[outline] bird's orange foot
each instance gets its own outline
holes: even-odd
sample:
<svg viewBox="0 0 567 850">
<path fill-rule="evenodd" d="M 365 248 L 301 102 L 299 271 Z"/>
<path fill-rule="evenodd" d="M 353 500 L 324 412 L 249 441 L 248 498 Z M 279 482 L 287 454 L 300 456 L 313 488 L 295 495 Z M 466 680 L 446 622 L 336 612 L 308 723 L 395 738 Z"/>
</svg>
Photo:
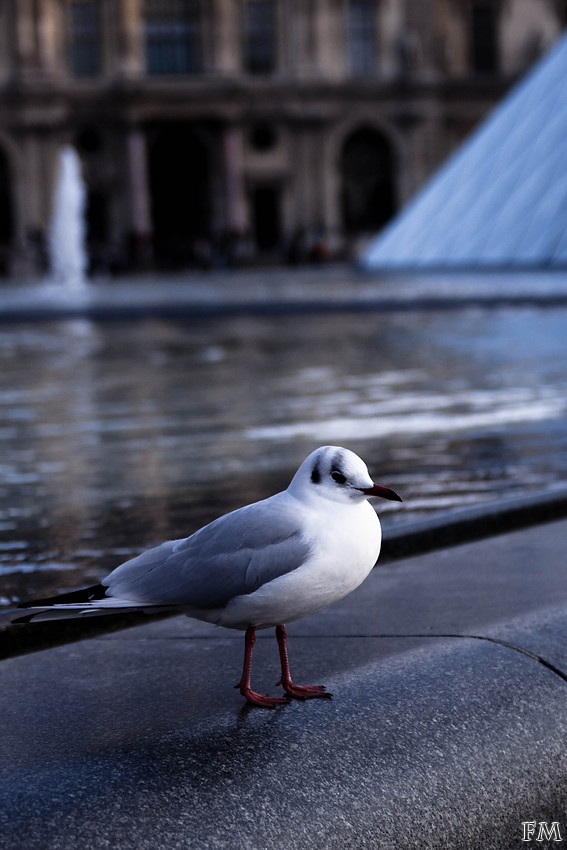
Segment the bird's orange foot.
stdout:
<svg viewBox="0 0 567 850">
<path fill-rule="evenodd" d="M 326 690 L 325 686 L 321 685 L 307 686 L 302 686 L 296 685 L 290 680 L 280 680 L 277 684 L 283 686 L 288 696 L 297 699 L 304 700 L 314 698 L 325 698 L 330 699 L 332 698 L 332 694 Z"/>
<path fill-rule="evenodd" d="M 235 687 L 240 689 L 242 696 L 244 696 L 248 703 L 254 706 L 271 709 L 275 708 L 278 705 L 289 704 L 289 699 L 286 697 L 272 697 L 264 694 L 260 694 L 247 687 L 242 687 L 239 682 Z"/>
</svg>

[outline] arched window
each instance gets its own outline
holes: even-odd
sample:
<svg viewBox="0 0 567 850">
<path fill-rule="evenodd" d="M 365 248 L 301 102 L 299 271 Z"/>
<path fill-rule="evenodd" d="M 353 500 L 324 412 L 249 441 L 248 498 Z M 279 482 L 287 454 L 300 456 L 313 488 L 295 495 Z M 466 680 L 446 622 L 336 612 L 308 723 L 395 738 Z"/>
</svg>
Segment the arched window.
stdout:
<svg viewBox="0 0 567 850">
<path fill-rule="evenodd" d="M 366 75 L 374 73 L 376 69 L 377 52 L 376 31 L 376 0 L 348 0 L 346 9 L 347 15 L 346 27 L 347 39 L 347 60 L 350 73 L 354 75 Z"/>
<path fill-rule="evenodd" d="M 73 0 L 67 4 L 66 12 L 67 16 L 67 62 L 69 71 L 73 76 L 82 77 L 88 77 L 97 76 L 102 71 L 102 43 L 101 10 L 99 0 Z"/>
<path fill-rule="evenodd" d="M 243 67 L 250 74 L 265 74 L 272 73 L 276 66 L 276 45 L 275 12 L 273 0 L 244 0 L 242 11 L 242 37 Z"/>
<path fill-rule="evenodd" d="M 374 232 L 380 229 L 391 217 L 395 211 L 394 170 L 394 159 L 390 143 L 382 134 L 371 128 L 364 127 L 352 133 L 343 144 L 340 166 L 342 179 L 342 204 L 344 229 L 346 233 Z"/>
<path fill-rule="evenodd" d="M 202 68 L 201 21 L 200 3 L 195 0 L 144 0 L 144 17 L 146 64 L 147 73 L 151 75 L 187 75 L 200 72 Z"/>
</svg>

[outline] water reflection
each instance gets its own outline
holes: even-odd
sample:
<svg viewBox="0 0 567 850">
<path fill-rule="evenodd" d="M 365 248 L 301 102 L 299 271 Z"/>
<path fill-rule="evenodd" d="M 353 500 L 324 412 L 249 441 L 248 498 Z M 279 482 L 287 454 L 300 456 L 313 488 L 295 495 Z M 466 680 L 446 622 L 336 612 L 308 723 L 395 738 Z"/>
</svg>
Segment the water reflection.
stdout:
<svg viewBox="0 0 567 850">
<path fill-rule="evenodd" d="M 391 504 L 379 506 L 384 521 L 494 498 L 513 491 L 546 488 L 565 478 L 567 471 L 565 309 L 470 309 L 448 312 L 402 313 L 95 323 L 82 321 L 0 327 L 2 483 L 0 489 L 0 597 L 22 596 L 82 584 L 159 539 L 186 534 L 218 514 L 283 488 L 297 465 L 315 446 L 328 442 L 348 445 L 366 459 L 378 479 L 400 491 L 406 500 L 400 515 Z"/>
</svg>

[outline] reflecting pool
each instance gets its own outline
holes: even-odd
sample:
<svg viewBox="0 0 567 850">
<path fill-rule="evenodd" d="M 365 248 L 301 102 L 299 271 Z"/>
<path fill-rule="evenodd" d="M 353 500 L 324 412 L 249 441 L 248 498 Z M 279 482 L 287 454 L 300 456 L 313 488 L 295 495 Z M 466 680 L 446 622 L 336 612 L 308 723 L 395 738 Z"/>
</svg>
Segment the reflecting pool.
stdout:
<svg viewBox="0 0 567 850">
<path fill-rule="evenodd" d="M 94 581 L 122 560 L 167 537 L 184 536 L 221 513 L 284 488 L 296 467 L 313 448 L 326 443 L 346 445 L 363 456 L 377 480 L 392 487 L 406 499 L 403 505 L 377 504 L 384 524 L 510 495 L 550 489 L 567 478 L 567 308 L 554 306 L 380 312 L 95 322 L 84 319 L 0 325 L 0 439 L 2 447 L 0 494 L 0 595 L 3 605 L 33 593 L 49 593 Z"/>
</svg>

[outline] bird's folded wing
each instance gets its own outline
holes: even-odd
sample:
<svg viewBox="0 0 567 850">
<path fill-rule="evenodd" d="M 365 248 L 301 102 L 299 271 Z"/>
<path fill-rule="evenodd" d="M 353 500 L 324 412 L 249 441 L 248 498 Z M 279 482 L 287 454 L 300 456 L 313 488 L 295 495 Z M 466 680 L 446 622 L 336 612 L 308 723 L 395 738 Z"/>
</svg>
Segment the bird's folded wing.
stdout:
<svg viewBox="0 0 567 850">
<path fill-rule="evenodd" d="M 222 607 L 233 597 L 251 593 L 264 584 L 301 566 L 309 556 L 311 546 L 304 538 L 299 517 L 285 499 L 279 500 L 273 497 L 225 515 L 184 540 L 165 543 L 116 568 L 101 584 L 108 586 L 107 595 L 119 599 L 129 600 L 144 604 L 163 604 L 187 606 L 206 609 Z"/>
</svg>

